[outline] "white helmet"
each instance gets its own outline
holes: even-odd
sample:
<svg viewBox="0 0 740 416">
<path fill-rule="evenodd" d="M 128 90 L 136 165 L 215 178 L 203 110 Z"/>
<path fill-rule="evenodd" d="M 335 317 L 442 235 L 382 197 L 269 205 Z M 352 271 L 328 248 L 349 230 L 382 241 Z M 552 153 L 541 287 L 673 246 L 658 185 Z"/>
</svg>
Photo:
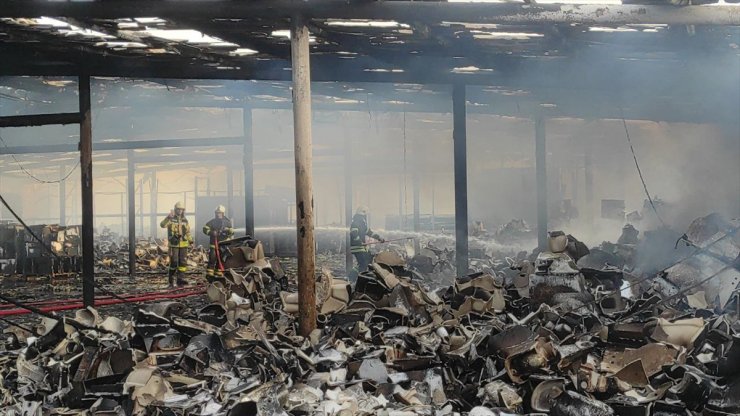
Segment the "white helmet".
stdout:
<svg viewBox="0 0 740 416">
<path fill-rule="evenodd" d="M 368 207 L 364 206 L 359 206 L 356 210 L 356 215 L 360 215 L 365 216 L 367 215 L 369 211 Z"/>
<path fill-rule="evenodd" d="M 218 205 L 215 211 L 215 213 L 220 213 L 225 214 L 226 209 L 224 205 Z"/>
<path fill-rule="evenodd" d="M 175 205 L 174 208 L 175 210 L 180 209 L 185 210 L 185 206 L 182 202 L 178 201 Z"/>
</svg>

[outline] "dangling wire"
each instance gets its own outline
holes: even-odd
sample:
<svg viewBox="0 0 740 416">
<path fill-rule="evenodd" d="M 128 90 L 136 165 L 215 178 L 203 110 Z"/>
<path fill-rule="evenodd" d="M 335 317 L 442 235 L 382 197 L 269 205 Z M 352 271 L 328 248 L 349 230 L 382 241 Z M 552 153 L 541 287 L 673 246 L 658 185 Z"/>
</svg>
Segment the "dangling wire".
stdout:
<svg viewBox="0 0 740 416">
<path fill-rule="evenodd" d="M 626 136 L 633 158 L 638 174 L 643 186 L 644 191 L 651 206 L 656 216 L 662 225 L 665 226 L 666 224 L 658 212 L 657 208 L 649 192 L 640 167 L 634 148 L 632 144 L 631 139 L 624 115 L 622 107 L 620 107 L 620 111 L 622 115 L 622 121 Z"/>
<path fill-rule="evenodd" d="M 62 182 L 69 178 L 79 165 L 80 162 L 78 161 L 69 172 L 66 173 L 63 177 L 58 180 L 47 180 L 39 178 L 34 175 L 24 167 L 20 161 L 16 158 L 14 154 L 10 153 L 9 154 L 13 160 L 22 172 L 34 180 L 39 183 L 46 184 L 54 184 Z M 9 148 L 1 135 L 0 136 L 0 142 L 2 142 L 4 148 L 7 149 Z"/>
</svg>

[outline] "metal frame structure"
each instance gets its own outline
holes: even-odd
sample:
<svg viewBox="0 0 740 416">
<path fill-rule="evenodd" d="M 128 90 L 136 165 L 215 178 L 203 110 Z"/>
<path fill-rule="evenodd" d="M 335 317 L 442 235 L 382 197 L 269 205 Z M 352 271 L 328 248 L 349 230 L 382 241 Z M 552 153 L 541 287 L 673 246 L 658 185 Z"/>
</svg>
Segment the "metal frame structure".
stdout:
<svg viewBox="0 0 740 416">
<path fill-rule="evenodd" d="M 735 49 L 740 41 L 740 7 L 621 4 L 617 5 L 543 5 L 531 3 L 449 3 L 445 1 L 274 0 L 232 1 L 199 0 L 160 2 L 141 0 L 113 0 L 85 2 L 33 0 L 0 0 L 0 75 L 79 76 L 79 113 L 0 116 L 0 127 L 12 127 L 79 123 L 83 221 L 83 289 L 85 305 L 94 305 L 92 169 L 92 150 L 128 150 L 129 240 L 133 251 L 135 158 L 131 149 L 203 145 L 185 140 L 159 140 L 140 142 L 92 143 L 90 77 L 292 81 L 291 100 L 260 100 L 246 93 L 229 102 L 213 101 L 204 105 L 243 108 L 244 137 L 209 140 L 212 145 L 243 145 L 246 228 L 253 231 L 252 109 L 293 107 L 294 133 L 301 334 L 307 335 L 315 328 L 312 163 L 312 80 L 333 83 L 317 87 L 333 98 L 352 98 L 352 104 L 316 103 L 314 109 L 368 111 L 371 101 L 367 95 L 336 86 L 338 82 L 392 82 L 379 96 L 404 97 L 414 111 L 453 112 L 457 270 L 461 274 L 467 271 L 467 174 L 466 121 L 467 102 L 483 101 L 485 106 L 473 106 L 468 110 L 505 114 L 511 101 L 500 97 L 476 97 L 466 92 L 466 85 L 493 85 L 502 90 L 527 90 L 526 116 L 535 118 L 539 243 L 543 247 L 547 221 L 545 119 L 559 114 L 588 117 L 637 117 L 643 109 L 629 108 L 629 97 L 649 97 L 658 109 L 660 102 L 685 100 L 684 111 L 650 112 L 649 119 L 696 119 L 737 123 L 732 100 L 735 86 L 712 85 L 713 75 L 695 72 L 706 55 L 691 56 L 681 51 L 698 45 L 707 54 L 740 65 Z M 699 115 L 690 104 L 697 83 L 706 83 L 717 90 L 716 107 L 724 111 Z M 397 83 L 452 85 L 451 92 L 433 91 L 437 104 L 416 104 L 415 96 Z M 593 101 L 549 103 L 553 88 L 587 90 Z M 195 29 L 216 43 L 177 39 L 156 34 L 173 29 Z M 0 154 L 72 151 L 75 146 L 61 145 L 36 149 L 32 146 L 0 149 Z M 639 76 L 646 71 L 671 73 L 671 81 L 647 86 Z M 585 66 L 579 51 L 585 46 L 606 64 L 596 70 Z M 376 107 L 385 111 L 409 111 L 409 105 L 398 106 L 381 98 Z M 287 94 L 287 85 L 273 84 L 264 87 L 275 95 Z M 351 163 L 351 149 L 344 149 L 346 166 Z M 54 24 L 46 24 L 40 16 L 54 16 Z M 351 220 L 351 206 L 345 206 L 347 221 Z M 516 112 L 521 115 L 520 99 L 516 99 Z M 622 97 L 616 105 L 612 102 L 614 95 Z M 289 29 L 290 37 L 279 33 Z M 185 94 L 183 103 L 192 102 Z"/>
</svg>

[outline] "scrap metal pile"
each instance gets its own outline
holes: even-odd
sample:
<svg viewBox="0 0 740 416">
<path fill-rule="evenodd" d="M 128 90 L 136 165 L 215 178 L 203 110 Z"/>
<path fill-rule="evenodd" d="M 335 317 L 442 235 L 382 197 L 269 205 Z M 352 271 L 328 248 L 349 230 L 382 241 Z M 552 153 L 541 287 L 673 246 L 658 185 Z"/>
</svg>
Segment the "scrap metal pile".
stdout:
<svg viewBox="0 0 740 416">
<path fill-rule="evenodd" d="M 635 276 L 614 265 L 615 254 L 600 250 L 590 251 L 572 237 L 552 232 L 549 249 L 532 260 L 519 259 L 456 279 L 451 286 L 425 291 L 422 273 L 407 266 L 401 257 L 390 252 L 377 256 L 369 271 L 360 274 L 355 287 L 323 270 L 317 281 L 318 328 L 307 337 L 298 336 L 295 284 L 276 261 L 259 259 L 240 271 L 232 270 L 208 287 L 208 306 L 193 311 L 174 301 L 143 306 L 131 321 L 99 316 L 95 310 L 81 310 L 73 317 L 43 320 L 33 334 L 12 326 L 6 329 L 0 347 L 0 413 L 7 415 L 73 415 L 84 409 L 91 415 L 441 415 L 464 414 L 479 416 L 530 414 L 607 416 L 612 415 L 727 415 L 740 413 L 740 325 L 737 317 L 740 243 L 737 223 L 702 221 L 685 235 L 693 249 L 690 255 L 659 274 L 658 279 Z M 649 283 L 638 297 L 627 296 L 626 282 L 634 286 Z"/>
</svg>

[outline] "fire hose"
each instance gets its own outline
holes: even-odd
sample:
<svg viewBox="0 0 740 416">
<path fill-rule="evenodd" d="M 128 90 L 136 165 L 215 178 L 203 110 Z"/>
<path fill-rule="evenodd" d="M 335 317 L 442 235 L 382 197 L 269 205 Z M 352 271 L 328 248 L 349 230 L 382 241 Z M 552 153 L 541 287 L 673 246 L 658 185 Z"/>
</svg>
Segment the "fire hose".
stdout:
<svg viewBox="0 0 740 416">
<path fill-rule="evenodd" d="M 48 301 L 44 304 L 34 303 L 21 303 L 10 299 L 0 295 L 0 299 L 9 303 L 1 306 L 0 313 L 0 317 L 36 313 L 46 317 L 51 312 L 79 309 L 85 308 L 81 300 L 70 300 Z M 155 301 L 156 300 L 175 299 L 187 297 L 204 293 L 205 288 L 201 286 L 185 291 L 169 291 L 144 293 L 126 296 L 121 299 L 112 298 L 96 299 L 96 306 L 107 306 L 125 303 Z M 17 306 L 14 308 L 9 305 Z"/>
<path fill-rule="evenodd" d="M 44 300 L 23 302 L 24 304 L 37 307 L 51 307 L 73 303 L 79 303 L 80 299 L 48 299 Z M 160 294 L 165 295 L 182 292 L 184 288 L 173 288 L 164 290 L 152 292 L 146 292 L 129 294 L 125 294 L 119 297 L 122 303 L 127 300 L 127 298 L 138 296 L 147 296 Z M 0 303 L 0 313 L 6 309 L 11 309 L 15 306 L 11 303 Z M 115 297 L 109 296 L 96 297 L 96 304 L 98 300 L 104 300 L 115 299 Z M 205 286 L 199 285 L 187 288 L 189 291 L 201 289 Z"/>
<path fill-rule="evenodd" d="M 364 246 L 374 245 L 378 244 L 382 244 L 401 241 L 412 240 L 415 238 L 413 237 L 404 237 L 406 238 L 401 238 L 389 240 L 380 241 L 367 243 L 361 244 Z"/>
<path fill-rule="evenodd" d="M 215 251 L 217 260 L 218 268 L 219 266 L 219 271 L 223 272 L 224 271 L 224 267 L 221 258 L 220 253 L 220 249 L 218 235 L 216 235 L 215 238 Z"/>
</svg>

